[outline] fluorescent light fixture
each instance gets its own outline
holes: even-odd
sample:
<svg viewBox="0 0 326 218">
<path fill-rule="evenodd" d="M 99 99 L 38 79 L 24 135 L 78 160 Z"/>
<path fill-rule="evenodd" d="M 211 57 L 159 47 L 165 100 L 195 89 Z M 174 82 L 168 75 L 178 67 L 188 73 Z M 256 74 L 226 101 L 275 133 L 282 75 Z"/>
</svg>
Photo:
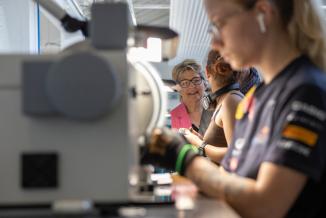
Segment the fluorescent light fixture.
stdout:
<svg viewBox="0 0 326 218">
<path fill-rule="evenodd" d="M 162 40 L 159 38 L 148 38 L 147 43 L 147 49 L 149 53 L 152 58 L 153 59 L 149 61 L 157 62 L 160 62 L 162 59 Z"/>
<path fill-rule="evenodd" d="M 162 40 L 159 38 L 148 38 L 147 41 L 147 49 L 142 47 L 133 47 L 129 49 L 129 55 L 131 55 L 133 59 L 145 61 L 156 62 L 161 62 L 162 60 Z"/>
</svg>

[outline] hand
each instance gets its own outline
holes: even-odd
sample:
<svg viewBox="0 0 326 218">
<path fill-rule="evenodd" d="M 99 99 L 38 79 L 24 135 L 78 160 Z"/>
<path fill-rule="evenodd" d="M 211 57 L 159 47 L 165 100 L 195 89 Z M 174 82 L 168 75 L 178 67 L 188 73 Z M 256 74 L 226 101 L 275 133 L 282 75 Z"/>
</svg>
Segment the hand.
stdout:
<svg viewBox="0 0 326 218">
<path fill-rule="evenodd" d="M 148 138 L 148 142 L 141 156 L 141 164 L 153 164 L 157 166 L 165 168 L 169 170 L 174 170 L 178 171 L 182 175 L 184 172 L 186 167 L 194 157 L 198 155 L 194 148 L 186 142 L 184 138 L 179 134 L 169 129 L 165 128 L 156 128 Z"/>
<path fill-rule="evenodd" d="M 196 135 L 202 140 L 203 140 L 203 136 L 198 132 L 196 131 L 192 128 L 188 129 L 190 130 L 190 132 Z"/>
<path fill-rule="evenodd" d="M 196 146 L 197 147 L 199 147 L 202 142 L 202 136 L 197 132 L 191 128 L 189 129 L 184 128 L 180 128 L 179 131 L 186 139 L 189 143 Z"/>
<path fill-rule="evenodd" d="M 185 135 L 190 133 L 190 130 L 186 128 L 179 128 L 178 131 L 180 134 Z"/>
</svg>

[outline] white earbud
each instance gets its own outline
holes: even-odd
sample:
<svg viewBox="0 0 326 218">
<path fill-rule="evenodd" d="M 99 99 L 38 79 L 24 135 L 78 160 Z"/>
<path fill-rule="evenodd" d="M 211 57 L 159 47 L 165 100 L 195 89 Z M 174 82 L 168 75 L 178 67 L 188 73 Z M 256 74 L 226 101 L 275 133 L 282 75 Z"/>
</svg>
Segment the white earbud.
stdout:
<svg viewBox="0 0 326 218">
<path fill-rule="evenodd" d="M 266 28 L 264 19 L 264 15 L 263 13 L 259 13 L 257 16 L 257 19 L 258 23 L 261 33 L 265 33 L 266 32 Z"/>
</svg>

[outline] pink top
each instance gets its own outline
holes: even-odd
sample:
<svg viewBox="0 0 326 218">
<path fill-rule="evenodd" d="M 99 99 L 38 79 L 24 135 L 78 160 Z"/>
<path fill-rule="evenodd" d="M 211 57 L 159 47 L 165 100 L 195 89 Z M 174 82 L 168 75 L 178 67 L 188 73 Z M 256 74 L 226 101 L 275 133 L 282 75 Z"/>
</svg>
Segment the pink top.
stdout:
<svg viewBox="0 0 326 218">
<path fill-rule="evenodd" d="M 170 112 L 171 116 L 171 126 L 173 129 L 186 128 L 190 128 L 192 125 L 189 115 L 186 109 L 186 106 L 182 103 L 181 103 Z"/>
</svg>

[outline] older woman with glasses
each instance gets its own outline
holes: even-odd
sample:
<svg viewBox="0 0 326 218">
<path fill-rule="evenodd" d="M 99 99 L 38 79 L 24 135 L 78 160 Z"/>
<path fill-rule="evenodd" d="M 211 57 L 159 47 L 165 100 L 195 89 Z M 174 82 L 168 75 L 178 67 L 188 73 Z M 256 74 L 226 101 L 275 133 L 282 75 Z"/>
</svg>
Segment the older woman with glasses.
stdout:
<svg viewBox="0 0 326 218">
<path fill-rule="evenodd" d="M 170 112 L 171 116 L 171 125 L 173 129 L 187 128 L 192 128 L 201 134 L 204 134 L 208 126 L 213 112 L 211 111 L 204 111 L 201 105 L 201 99 L 204 95 L 206 87 L 206 82 L 201 71 L 201 66 L 194 60 L 187 59 L 175 66 L 172 72 L 172 77 L 176 84 L 176 88 L 180 95 L 180 99 L 181 103 L 175 108 Z"/>
<path fill-rule="evenodd" d="M 266 218 L 293 217 L 303 217 L 307 218 L 326 217 L 326 85 L 326 21 L 321 2 L 317 0 L 203 0 L 211 23 L 212 45 L 235 70 L 249 66 L 257 66 L 261 71 L 264 83 L 254 89 L 250 90 L 237 109 L 235 117 L 237 121 L 232 142 L 222 162 L 221 168 L 199 155 L 183 138 L 167 129 L 155 129 L 148 147 L 151 154 L 156 157 L 154 161 L 147 155 L 148 160 L 168 168 L 175 168 L 179 173 L 188 177 L 207 195 L 224 200 L 230 205 L 243 217 L 262 217 Z"/>
</svg>

